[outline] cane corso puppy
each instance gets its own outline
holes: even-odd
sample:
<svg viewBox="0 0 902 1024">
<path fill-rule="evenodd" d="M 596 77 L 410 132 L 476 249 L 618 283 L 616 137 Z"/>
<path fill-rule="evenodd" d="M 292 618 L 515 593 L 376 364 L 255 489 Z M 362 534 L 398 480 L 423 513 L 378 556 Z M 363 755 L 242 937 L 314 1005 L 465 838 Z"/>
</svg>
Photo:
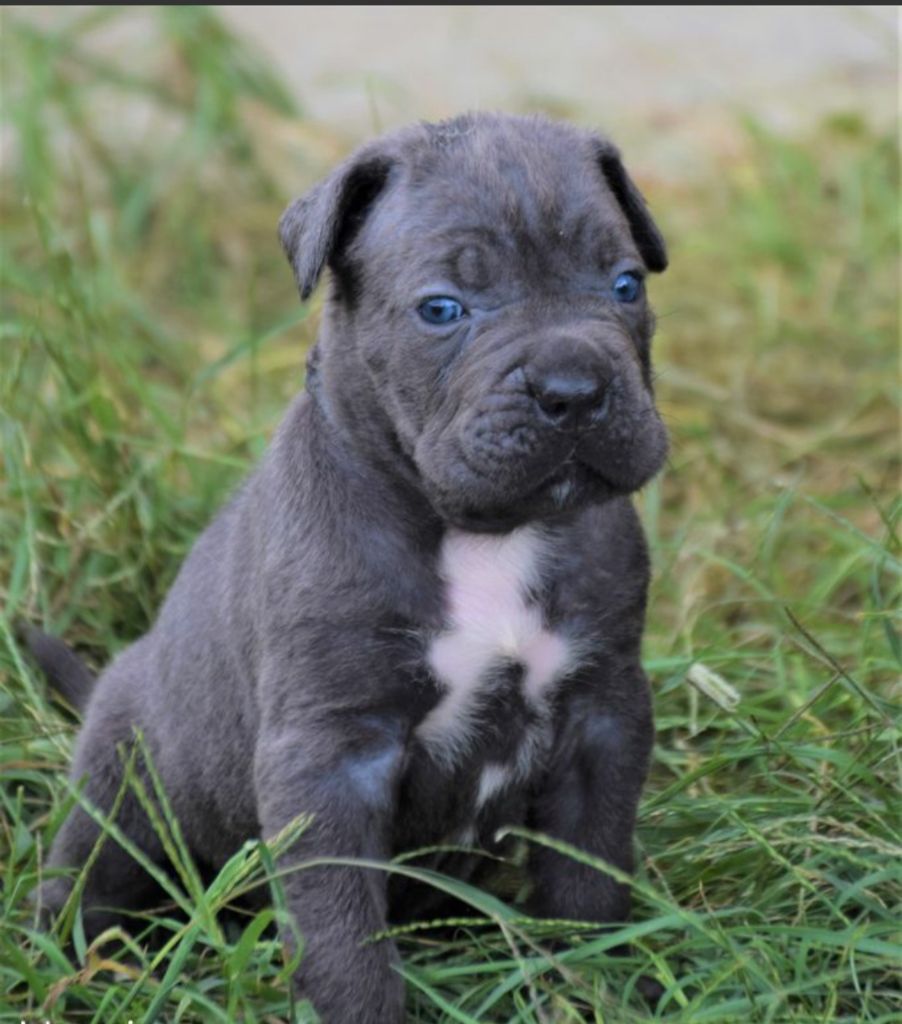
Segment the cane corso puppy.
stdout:
<svg viewBox="0 0 902 1024">
<path fill-rule="evenodd" d="M 150 631 L 120 655 L 90 689 L 71 773 L 94 805 L 109 812 L 122 778 L 121 746 L 140 729 L 198 862 L 217 869 L 247 838 L 272 836 L 306 811 L 313 821 L 282 862 L 285 869 L 322 856 L 386 860 L 403 851 L 440 844 L 493 850 L 498 828 L 523 823 L 630 871 L 634 820 L 653 736 L 649 689 L 639 661 L 649 567 L 643 535 L 629 497 L 662 467 L 668 442 L 653 400 L 650 359 L 653 318 L 645 295 L 645 276 L 666 268 L 665 244 L 613 145 L 602 137 L 541 118 L 477 114 L 401 130 L 364 146 L 283 215 L 279 234 L 305 300 L 328 266 L 331 283 L 303 394 L 293 402 L 261 465 L 197 541 Z M 403 1020 L 404 991 L 392 942 L 366 940 L 393 919 L 414 917 L 430 901 L 425 889 L 387 882 L 386 873 L 346 866 L 317 866 L 287 873 L 286 897 L 306 942 L 295 982 L 329 1024 L 390 1024 Z M 533 914 L 613 923 L 628 914 L 628 889 L 604 874 L 539 845 L 530 854 Z M 113 921 L 110 908 L 138 908 L 152 893 L 151 880 L 121 846 L 108 839 L 90 870 L 82 899 L 89 933 Z M 55 839 L 49 865 L 57 869 L 84 865 L 99 833 L 92 818 L 76 807 Z M 128 837 L 161 865 L 166 855 L 139 802 L 127 794 L 116 819 Z M 83 688 L 86 674 L 58 642 L 33 635 L 36 654 L 63 688 Z M 51 912 L 60 908 L 71 884 L 60 874 L 41 893 Z M 467 874 L 480 858 L 463 853 L 444 862 Z"/>
</svg>

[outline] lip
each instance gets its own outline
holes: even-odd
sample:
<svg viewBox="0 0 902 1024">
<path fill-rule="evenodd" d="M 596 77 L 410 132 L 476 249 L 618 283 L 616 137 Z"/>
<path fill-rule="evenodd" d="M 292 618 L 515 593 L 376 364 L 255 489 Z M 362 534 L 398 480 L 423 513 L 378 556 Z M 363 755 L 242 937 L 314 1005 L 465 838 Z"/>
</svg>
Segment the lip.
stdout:
<svg viewBox="0 0 902 1024">
<path fill-rule="evenodd" d="M 591 482 L 600 483 L 609 488 L 613 486 L 609 480 L 598 470 L 585 460 L 576 455 L 575 451 L 553 471 L 533 493 L 537 493 L 565 480 L 570 479 L 576 474 L 578 482 Z"/>
<path fill-rule="evenodd" d="M 473 508 L 463 510 L 448 520 L 459 528 L 473 532 L 492 533 L 505 532 L 523 524 L 526 520 L 520 512 L 524 507 L 528 508 L 536 501 L 547 501 L 551 488 L 569 481 L 576 484 L 577 489 L 585 495 L 588 489 L 590 499 L 597 498 L 600 490 L 605 495 L 619 494 L 619 489 L 583 460 L 572 455 L 562 462 L 536 486 L 524 495 L 509 509 L 480 510 Z M 568 504 L 565 508 L 543 508 L 541 516 L 561 514 L 574 508 Z"/>
</svg>

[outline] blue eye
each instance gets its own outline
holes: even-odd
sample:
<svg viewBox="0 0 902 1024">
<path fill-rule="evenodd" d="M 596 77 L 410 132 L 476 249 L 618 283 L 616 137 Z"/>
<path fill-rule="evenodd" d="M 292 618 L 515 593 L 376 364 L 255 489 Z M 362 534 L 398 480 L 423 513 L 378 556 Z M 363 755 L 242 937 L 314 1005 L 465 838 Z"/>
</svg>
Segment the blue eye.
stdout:
<svg viewBox="0 0 902 1024">
<path fill-rule="evenodd" d="M 643 285 L 642 279 L 636 274 L 632 272 L 625 272 L 618 275 L 613 286 L 613 293 L 616 300 L 623 303 L 631 303 L 637 300 L 641 294 Z"/>
<path fill-rule="evenodd" d="M 444 325 L 460 319 L 465 315 L 465 311 L 461 303 L 452 298 L 444 296 L 429 297 L 419 305 L 418 312 L 421 318 L 426 322 L 433 325 Z"/>
</svg>

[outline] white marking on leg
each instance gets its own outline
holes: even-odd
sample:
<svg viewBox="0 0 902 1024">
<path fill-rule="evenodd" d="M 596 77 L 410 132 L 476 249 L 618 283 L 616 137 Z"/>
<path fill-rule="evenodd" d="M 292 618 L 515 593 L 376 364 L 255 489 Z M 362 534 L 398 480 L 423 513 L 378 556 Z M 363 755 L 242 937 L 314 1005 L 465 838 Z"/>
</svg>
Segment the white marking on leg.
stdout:
<svg viewBox="0 0 902 1024">
<path fill-rule="evenodd" d="M 512 779 L 512 773 L 505 765 L 489 763 L 485 766 L 481 774 L 477 796 L 477 807 L 481 808 L 494 796 L 501 792 Z"/>
</svg>

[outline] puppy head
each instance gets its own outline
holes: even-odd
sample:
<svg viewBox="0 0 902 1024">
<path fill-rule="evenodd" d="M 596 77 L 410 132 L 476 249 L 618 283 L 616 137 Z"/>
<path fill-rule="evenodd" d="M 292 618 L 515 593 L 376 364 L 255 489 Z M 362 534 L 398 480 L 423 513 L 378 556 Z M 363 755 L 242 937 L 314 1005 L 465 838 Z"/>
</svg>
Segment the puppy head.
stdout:
<svg viewBox="0 0 902 1024">
<path fill-rule="evenodd" d="M 279 232 L 305 299 L 328 264 L 334 281 L 318 346 L 321 383 L 328 404 L 351 430 L 383 433 L 407 457 L 426 496 L 443 519 L 468 529 L 504 530 L 533 519 L 557 517 L 590 502 L 634 491 L 659 471 L 667 451 L 666 433 L 654 405 L 649 350 L 654 321 L 645 296 L 644 277 L 668 264 L 663 240 L 613 146 L 601 138 L 554 121 L 496 115 L 468 115 L 449 122 L 406 129 L 364 147 L 283 216 Z"/>
</svg>

